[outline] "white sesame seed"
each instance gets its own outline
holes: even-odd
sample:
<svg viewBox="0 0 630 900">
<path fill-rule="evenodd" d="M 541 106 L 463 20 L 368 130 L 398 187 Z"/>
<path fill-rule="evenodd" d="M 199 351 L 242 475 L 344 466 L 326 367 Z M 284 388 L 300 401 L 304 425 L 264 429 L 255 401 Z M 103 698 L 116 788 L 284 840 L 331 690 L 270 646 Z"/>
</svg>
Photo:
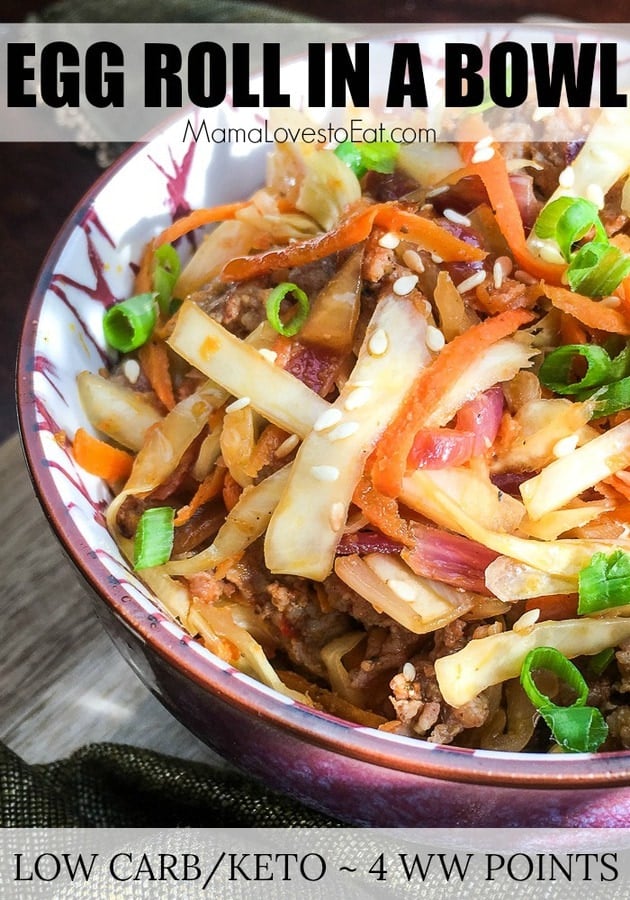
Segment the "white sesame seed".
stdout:
<svg viewBox="0 0 630 900">
<path fill-rule="evenodd" d="M 323 412 L 316 420 L 313 426 L 313 430 L 317 432 L 323 431 L 334 426 L 340 422 L 342 418 L 342 412 L 337 408 L 331 407 Z"/>
<path fill-rule="evenodd" d="M 439 264 L 443 262 L 443 258 L 438 255 L 439 254 L 431 253 L 431 258 L 434 263 Z"/>
<path fill-rule="evenodd" d="M 414 274 L 399 277 L 394 283 L 392 289 L 395 294 L 399 296 L 404 296 L 410 293 L 416 285 L 418 281 L 418 277 Z"/>
<path fill-rule="evenodd" d="M 347 397 L 344 403 L 345 409 L 349 411 L 355 410 L 365 405 L 371 399 L 372 392 L 369 387 L 364 386 L 359 387 L 355 387 Z"/>
<path fill-rule="evenodd" d="M 421 273 L 425 271 L 424 264 L 418 252 L 408 247 L 404 252 L 402 256 L 402 260 L 405 266 L 417 273 Z"/>
<path fill-rule="evenodd" d="M 334 466 L 324 465 L 311 466 L 311 473 L 316 480 L 323 482 L 335 482 L 339 477 L 340 472 L 338 468 Z"/>
<path fill-rule="evenodd" d="M 385 249 L 389 249 L 393 250 L 399 245 L 400 241 L 399 237 L 395 233 L 388 232 L 381 236 L 378 242 L 379 246 Z"/>
<path fill-rule="evenodd" d="M 498 260 L 493 264 L 493 280 L 495 289 L 500 289 L 502 285 L 504 276 L 504 272 L 502 267 Z"/>
<path fill-rule="evenodd" d="M 403 676 L 407 682 L 413 682 L 416 677 L 416 670 L 414 665 L 410 662 L 406 662 L 403 667 L 402 672 Z"/>
<path fill-rule="evenodd" d="M 485 270 L 480 270 L 462 281 L 457 287 L 457 290 L 462 294 L 479 286 L 486 280 L 486 274 Z"/>
<path fill-rule="evenodd" d="M 577 432 L 566 436 L 558 440 L 553 446 L 552 451 L 554 457 L 559 458 L 569 455 L 576 449 L 579 438 Z"/>
<path fill-rule="evenodd" d="M 573 187 L 575 180 L 575 174 L 574 170 L 571 166 L 567 166 L 560 174 L 558 177 L 558 182 L 561 187 L 568 189 Z"/>
<path fill-rule="evenodd" d="M 512 629 L 514 632 L 522 634 L 527 633 L 531 630 L 538 620 L 540 615 L 540 609 L 536 608 L 527 611 L 513 624 Z"/>
<path fill-rule="evenodd" d="M 466 216 L 459 213 L 455 210 L 450 208 L 446 208 L 443 213 L 443 217 L 455 224 L 459 224 L 468 227 L 472 225 L 471 220 Z"/>
<path fill-rule="evenodd" d="M 492 145 L 494 140 L 493 135 L 489 134 L 478 140 L 473 149 L 475 153 L 476 152 Z"/>
<path fill-rule="evenodd" d="M 425 194 L 426 198 L 432 198 L 438 196 L 443 193 L 449 190 L 449 185 L 442 185 L 436 187 L 432 189 Z"/>
<path fill-rule="evenodd" d="M 415 598 L 415 592 L 412 586 L 407 582 L 401 579 L 392 579 L 387 582 L 389 588 L 401 599 L 407 602 L 412 602 Z"/>
<path fill-rule="evenodd" d="M 429 349 L 435 352 L 439 352 L 445 345 L 445 339 L 444 335 L 440 329 L 432 325 L 428 325 L 426 330 L 425 343 Z"/>
<path fill-rule="evenodd" d="M 267 348 L 262 347 L 258 349 L 259 355 L 272 364 L 274 364 L 277 358 L 277 352 Z"/>
<path fill-rule="evenodd" d="M 477 164 L 488 161 L 494 157 L 495 152 L 493 147 L 484 147 L 474 152 L 471 160 L 472 164 Z"/>
<path fill-rule="evenodd" d="M 383 356 L 388 351 L 389 341 L 387 333 L 381 328 L 377 328 L 376 330 L 369 339 L 367 348 L 370 356 L 375 357 Z"/>
<path fill-rule="evenodd" d="M 298 444 L 300 440 L 298 434 L 291 434 L 277 447 L 274 454 L 276 458 L 281 459 L 289 455 Z"/>
<path fill-rule="evenodd" d="M 251 401 L 249 397 L 243 397 L 233 401 L 233 402 L 227 405 L 225 409 L 226 413 L 230 413 L 238 411 L 243 409 L 250 405 Z"/>
<path fill-rule="evenodd" d="M 620 298 L 616 296 L 612 295 L 601 298 L 600 305 L 604 306 L 608 308 L 617 308 L 620 306 L 621 302 Z"/>
<path fill-rule="evenodd" d="M 123 366 L 123 372 L 126 378 L 131 384 L 135 384 L 139 378 L 141 369 L 139 363 L 134 359 L 127 359 Z"/>
<path fill-rule="evenodd" d="M 345 520 L 345 507 L 343 503 L 338 500 L 331 505 L 329 517 L 329 523 L 333 531 L 338 532 L 342 527 Z"/>
<path fill-rule="evenodd" d="M 605 198 L 603 190 L 600 185 L 593 183 L 588 185 L 586 192 L 586 199 L 594 203 L 600 210 L 605 206 Z"/>
<path fill-rule="evenodd" d="M 343 422 L 327 434 L 329 441 L 333 442 L 344 439 L 354 434 L 359 428 L 359 423 L 352 421 Z"/>
</svg>

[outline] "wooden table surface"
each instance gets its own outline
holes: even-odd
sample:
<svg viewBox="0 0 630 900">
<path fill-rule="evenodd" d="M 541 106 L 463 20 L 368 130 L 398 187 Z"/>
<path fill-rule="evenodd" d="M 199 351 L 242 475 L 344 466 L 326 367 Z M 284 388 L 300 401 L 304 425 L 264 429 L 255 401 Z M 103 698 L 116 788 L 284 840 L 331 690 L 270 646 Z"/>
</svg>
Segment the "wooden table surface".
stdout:
<svg viewBox="0 0 630 900">
<path fill-rule="evenodd" d="M 114 649 L 98 624 L 76 578 L 44 521 L 24 468 L 15 431 L 13 373 L 18 337 L 29 293 L 45 253 L 63 221 L 100 172 L 92 154 L 71 144 L 0 144 L 0 261 L 3 319 L 0 329 L 0 441 L 0 498 L 5 526 L 0 559 L 3 652 L 0 656 L 0 738 L 31 762 L 61 757 L 89 741 L 112 740 L 146 746 L 177 755 L 209 760 L 215 757 L 164 711 Z M 425 3 L 394 0 L 365 4 L 364 0 L 312 0 L 308 3 L 297 0 L 276 5 L 335 21 L 342 10 L 345 21 L 423 22 L 428 21 L 511 21 L 523 14 L 524 6 L 514 0 L 479 0 L 475 3 L 447 0 L 430 14 Z M 577 0 L 541 0 L 527 5 L 526 12 L 571 17 L 587 22 L 595 17 L 593 7 Z M 42 6 L 37 0 L 3 0 L 3 21 L 17 21 Z M 622 21 L 622 0 L 611 0 L 597 9 L 602 21 Z"/>
</svg>

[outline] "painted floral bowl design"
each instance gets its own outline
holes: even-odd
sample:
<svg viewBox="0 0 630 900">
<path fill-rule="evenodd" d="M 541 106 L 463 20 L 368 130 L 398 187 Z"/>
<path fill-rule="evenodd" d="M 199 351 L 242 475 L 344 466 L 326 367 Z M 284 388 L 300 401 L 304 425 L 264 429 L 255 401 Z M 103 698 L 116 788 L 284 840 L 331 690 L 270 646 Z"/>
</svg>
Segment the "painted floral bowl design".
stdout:
<svg viewBox="0 0 630 900">
<path fill-rule="evenodd" d="M 178 719 L 221 754 L 266 783 L 346 821 L 373 826 L 624 826 L 630 822 L 630 755 L 622 753 L 561 755 L 514 754 L 446 747 L 357 726 L 298 704 L 231 668 L 197 643 L 163 612 L 120 555 L 105 526 L 104 511 L 110 498 L 106 485 L 78 468 L 67 448 L 56 438 L 62 431 L 71 436 L 86 420 L 79 401 L 75 376 L 82 370 L 107 366 L 109 359 L 102 333 L 103 309 L 129 294 L 135 265 L 148 238 L 178 215 L 197 206 L 243 198 L 262 182 L 266 147 L 183 142 L 181 120 L 130 152 L 103 176 L 66 223 L 45 262 L 27 312 L 19 356 L 18 387 L 20 426 L 29 466 L 40 501 L 63 547 L 91 590 L 97 613 L 134 669 Z M 216 125 L 250 127 L 261 124 L 259 111 L 235 110 L 226 102 L 209 116 Z M 465 39 L 478 43 L 495 40 L 495 31 L 469 31 Z M 294 78 L 304 78 L 304 66 L 294 62 Z"/>
</svg>

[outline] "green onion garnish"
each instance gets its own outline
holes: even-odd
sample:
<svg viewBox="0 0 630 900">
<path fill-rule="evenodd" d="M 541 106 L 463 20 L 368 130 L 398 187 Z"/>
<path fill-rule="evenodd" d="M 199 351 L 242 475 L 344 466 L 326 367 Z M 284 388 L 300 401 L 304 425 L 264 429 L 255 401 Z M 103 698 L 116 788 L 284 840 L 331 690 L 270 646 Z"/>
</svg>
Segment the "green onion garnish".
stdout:
<svg viewBox="0 0 630 900">
<path fill-rule="evenodd" d="M 615 652 L 614 648 L 606 648 L 589 658 L 588 666 L 588 670 L 592 675 L 597 676 L 603 673 L 613 660 L 615 656 Z"/>
<path fill-rule="evenodd" d="M 135 535 L 134 548 L 134 568 L 138 570 L 164 564 L 169 560 L 172 550 L 174 538 L 174 511 L 172 507 L 158 507 L 145 510 L 139 521 Z"/>
<path fill-rule="evenodd" d="M 594 344 L 588 345 L 573 344 L 560 346 L 547 355 L 539 370 L 539 378 L 541 383 L 556 393 L 564 395 L 579 394 L 585 390 L 591 388 L 598 387 L 610 381 L 611 376 L 612 362 L 608 353 L 603 347 Z M 576 357 L 581 357 L 586 364 L 586 371 L 582 377 L 576 381 L 571 380 L 575 365 Z"/>
<path fill-rule="evenodd" d="M 267 319 L 274 329 L 280 334 L 287 337 L 297 334 L 305 322 L 309 312 L 310 306 L 306 293 L 296 285 L 292 283 L 285 282 L 276 286 L 270 293 L 266 303 Z M 280 309 L 282 302 L 289 293 L 293 295 L 297 303 L 293 317 L 287 324 L 283 323 L 280 317 Z"/>
<path fill-rule="evenodd" d="M 154 293 L 144 293 L 132 297 L 109 308 L 104 316 L 103 323 L 104 334 L 108 344 L 115 349 L 125 353 L 136 349 L 144 344 L 150 336 L 157 320 L 157 308 Z"/>
<path fill-rule="evenodd" d="M 574 291 L 590 297 L 602 297 L 611 294 L 625 277 L 630 273 L 630 258 L 617 247 L 609 243 L 589 242 L 580 248 L 573 256 L 567 270 L 567 276 L 570 287 Z"/>
<path fill-rule="evenodd" d="M 578 614 L 586 615 L 598 612 L 613 607 L 621 606 L 630 604 L 630 555 L 621 550 L 616 550 L 607 555 L 602 552 L 595 553 L 586 567 L 580 571 L 578 578 Z"/>
<path fill-rule="evenodd" d="M 608 732 L 608 727 L 599 709 L 586 706 L 588 694 L 588 685 L 575 665 L 556 649 L 549 647 L 541 647 L 528 652 L 522 667 L 520 679 L 525 692 L 551 731 L 555 741 L 565 749 L 574 752 L 595 752 L 606 739 Z M 567 684 L 577 695 L 573 704 L 569 706 L 558 706 L 551 701 L 549 697 L 541 692 L 534 681 L 533 671 L 546 668 Z"/>
<path fill-rule="evenodd" d="M 557 243 L 564 258 L 569 261 L 572 255 L 573 245 L 582 238 L 594 227 L 596 234 L 595 241 L 607 244 L 607 236 L 599 215 L 597 206 L 593 203 L 582 198 L 561 197 L 545 205 L 534 225 L 535 234 L 542 239 L 552 239 Z"/>
<path fill-rule="evenodd" d="M 356 144 L 349 140 L 338 145 L 334 152 L 354 173 L 359 179 L 368 171 L 373 171 L 385 174 L 390 174 L 394 172 L 398 150 L 398 145 L 391 141 L 379 141 Z"/>
<path fill-rule="evenodd" d="M 154 290 L 157 294 L 157 299 L 161 312 L 167 316 L 170 312 L 170 306 L 173 289 L 181 270 L 181 265 L 178 253 L 171 244 L 163 244 L 154 252 L 154 266 L 152 278 L 152 283 Z"/>
</svg>

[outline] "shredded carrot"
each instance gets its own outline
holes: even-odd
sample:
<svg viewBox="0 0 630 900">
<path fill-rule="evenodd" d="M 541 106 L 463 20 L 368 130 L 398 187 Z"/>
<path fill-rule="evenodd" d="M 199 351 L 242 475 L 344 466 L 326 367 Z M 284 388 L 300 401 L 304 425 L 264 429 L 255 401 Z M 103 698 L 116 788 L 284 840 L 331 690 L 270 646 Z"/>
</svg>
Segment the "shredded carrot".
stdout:
<svg viewBox="0 0 630 900">
<path fill-rule="evenodd" d="M 575 317 L 562 312 L 560 320 L 560 336 L 564 344 L 585 344 L 589 342 L 589 338 L 587 333 L 582 324 Z"/>
<path fill-rule="evenodd" d="M 135 289 L 138 293 L 151 291 L 152 286 L 152 276 L 151 269 L 155 250 L 164 244 L 172 243 L 195 229 L 215 222 L 233 219 L 238 211 L 248 205 L 249 201 L 238 202 L 197 209 L 178 219 L 166 228 L 156 237 L 147 244 L 135 280 Z"/>
<path fill-rule="evenodd" d="M 551 301 L 553 306 L 570 315 L 588 327 L 611 333 L 630 335 L 630 320 L 626 318 L 620 310 L 606 305 L 601 301 L 595 300 L 562 287 L 556 287 L 543 283 L 541 286 L 544 293 Z"/>
<path fill-rule="evenodd" d="M 409 524 L 400 514 L 397 501 L 390 497 L 385 496 L 376 489 L 369 477 L 363 475 L 355 489 L 352 501 L 359 507 L 370 523 L 379 529 L 383 534 L 408 546 L 413 547 L 415 540 Z"/>
<path fill-rule="evenodd" d="M 477 117 L 466 117 L 459 131 L 459 150 L 467 166 L 460 172 L 461 177 L 477 175 L 482 181 L 502 233 L 518 266 L 529 274 L 559 284 L 566 267 L 559 264 L 550 263 L 533 254 L 527 245 L 521 214 L 509 180 L 509 175 L 505 161 L 496 145 L 492 146 L 493 151 L 492 156 L 481 161 L 475 161 L 475 142 L 489 134 L 486 127 Z"/>
<path fill-rule="evenodd" d="M 527 310 L 517 309 L 504 311 L 473 326 L 449 342 L 435 358 L 429 367 L 419 375 L 404 401 L 398 414 L 389 425 L 380 439 L 372 455 L 372 477 L 376 488 L 387 496 L 394 497 L 398 495 L 415 435 L 430 413 L 438 404 L 442 396 L 454 380 L 462 376 L 473 359 L 490 346 L 511 334 L 524 324 L 532 320 L 533 314 Z"/>
<path fill-rule="evenodd" d="M 198 509 L 208 502 L 221 494 L 224 482 L 224 471 L 216 466 L 199 485 L 189 504 L 182 507 L 178 510 L 173 524 L 177 527 L 186 523 Z"/>
<path fill-rule="evenodd" d="M 274 456 L 275 452 L 289 435 L 289 434 L 278 426 L 273 424 L 269 424 L 263 430 L 255 446 L 248 462 L 245 468 L 246 474 L 255 478 L 262 469 L 274 461 Z"/>
<path fill-rule="evenodd" d="M 571 619 L 577 617 L 577 607 L 578 599 L 577 594 L 561 594 L 557 595 L 547 595 L 529 599 L 525 603 L 526 612 L 533 609 L 540 609 L 540 614 L 538 621 L 557 620 Z"/>
<path fill-rule="evenodd" d="M 164 343 L 150 340 L 138 350 L 138 356 L 141 366 L 155 393 L 166 409 L 171 410 L 175 405 L 175 398 L 170 373 L 167 347 Z"/>
<path fill-rule="evenodd" d="M 81 427 L 76 432 L 73 444 L 73 451 L 76 462 L 85 470 L 110 482 L 115 482 L 127 478 L 131 471 L 133 463 L 132 455 L 105 442 L 93 436 Z"/>
<path fill-rule="evenodd" d="M 278 268 L 301 266 L 348 248 L 365 240 L 375 224 L 404 233 L 406 237 L 423 243 L 425 248 L 440 255 L 446 261 L 480 260 L 486 256 L 485 252 L 460 240 L 428 219 L 400 209 L 394 204 L 385 203 L 373 205 L 350 214 L 333 230 L 252 256 L 235 258 L 224 266 L 221 276 L 224 280 L 240 281 L 258 276 Z"/>
<path fill-rule="evenodd" d="M 231 511 L 238 501 L 242 492 L 242 488 L 229 472 L 230 471 L 226 471 L 224 481 L 222 493 L 225 505 L 228 512 Z"/>
</svg>

